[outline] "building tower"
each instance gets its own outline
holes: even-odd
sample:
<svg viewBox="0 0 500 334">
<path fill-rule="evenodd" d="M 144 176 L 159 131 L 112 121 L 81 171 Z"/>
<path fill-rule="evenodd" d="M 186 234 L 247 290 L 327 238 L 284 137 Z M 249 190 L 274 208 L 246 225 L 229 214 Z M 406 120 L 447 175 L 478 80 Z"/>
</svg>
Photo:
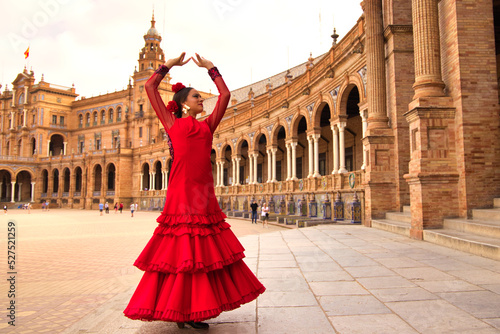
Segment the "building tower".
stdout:
<svg viewBox="0 0 500 334">
<path fill-rule="evenodd" d="M 160 43 L 162 39 L 158 31 L 155 26 L 154 12 L 153 14 L 150 28 L 144 36 L 145 44 L 141 51 L 139 55 L 139 71 L 141 72 L 150 69 L 156 70 L 160 66 L 165 63 L 165 58 L 164 53 L 160 46 Z"/>
</svg>

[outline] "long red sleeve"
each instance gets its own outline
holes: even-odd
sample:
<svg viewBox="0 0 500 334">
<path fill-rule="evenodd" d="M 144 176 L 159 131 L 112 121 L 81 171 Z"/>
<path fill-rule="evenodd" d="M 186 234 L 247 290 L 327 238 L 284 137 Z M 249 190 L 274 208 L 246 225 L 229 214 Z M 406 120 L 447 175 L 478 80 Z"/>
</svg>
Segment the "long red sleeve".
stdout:
<svg viewBox="0 0 500 334">
<path fill-rule="evenodd" d="M 210 115 L 206 120 L 212 133 L 213 134 L 222 119 L 224 115 L 229 102 L 230 96 L 230 92 L 221 76 L 217 71 L 218 76 L 214 80 L 218 90 L 219 94 L 218 100 L 215 107 L 213 111 Z"/>
<path fill-rule="evenodd" d="M 167 66 L 163 65 L 150 77 L 145 86 L 147 94 L 152 106 L 165 129 L 167 131 L 172 127 L 175 121 L 175 117 L 172 113 L 167 111 L 166 107 L 157 88 L 169 70 Z"/>
</svg>

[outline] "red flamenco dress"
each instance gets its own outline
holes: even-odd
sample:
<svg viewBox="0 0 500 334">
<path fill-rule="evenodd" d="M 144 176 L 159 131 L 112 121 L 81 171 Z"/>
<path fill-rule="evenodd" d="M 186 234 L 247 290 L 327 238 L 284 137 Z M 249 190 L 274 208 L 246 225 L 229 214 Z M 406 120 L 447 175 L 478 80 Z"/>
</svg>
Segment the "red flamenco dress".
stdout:
<svg viewBox="0 0 500 334">
<path fill-rule="evenodd" d="M 202 122 L 190 116 L 183 118 L 177 118 L 166 109 L 157 88 L 169 69 L 163 64 L 146 83 L 146 91 L 154 109 L 169 135 L 174 156 L 164 210 L 157 220 L 159 224 L 149 242 L 133 265 L 145 272 L 124 313 L 129 318 L 149 321 L 158 320 L 177 322 L 198 322 L 218 316 L 221 312 L 234 309 L 257 298 L 266 289 L 259 281 L 243 261 L 244 249 L 225 220 L 226 216 L 220 209 L 214 191 L 211 161 L 211 154 L 213 134 L 224 114 L 230 97 L 229 91 L 216 68 L 212 68 L 209 72 L 217 87 L 220 95 L 216 106 L 212 114 Z"/>
</svg>

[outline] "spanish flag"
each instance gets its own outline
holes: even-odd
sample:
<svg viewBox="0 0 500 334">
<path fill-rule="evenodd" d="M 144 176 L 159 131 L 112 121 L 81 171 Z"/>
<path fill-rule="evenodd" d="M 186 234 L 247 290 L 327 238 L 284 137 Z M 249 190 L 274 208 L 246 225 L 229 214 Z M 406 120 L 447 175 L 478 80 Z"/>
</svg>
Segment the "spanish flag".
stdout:
<svg viewBox="0 0 500 334">
<path fill-rule="evenodd" d="M 24 51 L 25 58 L 26 60 L 29 56 L 29 46 L 25 52 Z"/>
</svg>

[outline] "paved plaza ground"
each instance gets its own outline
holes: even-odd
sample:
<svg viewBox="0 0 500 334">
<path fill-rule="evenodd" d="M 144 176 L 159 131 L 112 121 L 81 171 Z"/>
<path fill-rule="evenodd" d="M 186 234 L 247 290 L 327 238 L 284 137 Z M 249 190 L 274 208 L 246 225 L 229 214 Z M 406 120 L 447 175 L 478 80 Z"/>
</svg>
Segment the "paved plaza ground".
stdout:
<svg viewBox="0 0 500 334">
<path fill-rule="evenodd" d="M 245 220 L 227 219 L 246 250 L 246 262 L 268 289 L 255 301 L 211 320 L 209 333 L 500 333 L 500 262 L 374 229 L 350 225 L 329 225 L 299 229 L 286 229 L 275 225 L 266 230 Z M 204 332 L 190 329 L 179 329 L 173 323 L 131 321 L 121 314 L 143 273 L 131 265 L 151 236 L 156 224 L 157 212 L 137 212 L 132 219 L 129 211 L 99 215 L 97 211 L 69 210 L 33 211 L 11 210 L 1 217 L 0 244 L 2 248 L 3 276 L 0 288 L 1 313 L 0 333 L 115 333 L 119 334 L 146 333 L 187 333 Z M 8 293 L 7 242 L 9 221 L 16 222 L 16 330 L 7 324 Z"/>
</svg>

